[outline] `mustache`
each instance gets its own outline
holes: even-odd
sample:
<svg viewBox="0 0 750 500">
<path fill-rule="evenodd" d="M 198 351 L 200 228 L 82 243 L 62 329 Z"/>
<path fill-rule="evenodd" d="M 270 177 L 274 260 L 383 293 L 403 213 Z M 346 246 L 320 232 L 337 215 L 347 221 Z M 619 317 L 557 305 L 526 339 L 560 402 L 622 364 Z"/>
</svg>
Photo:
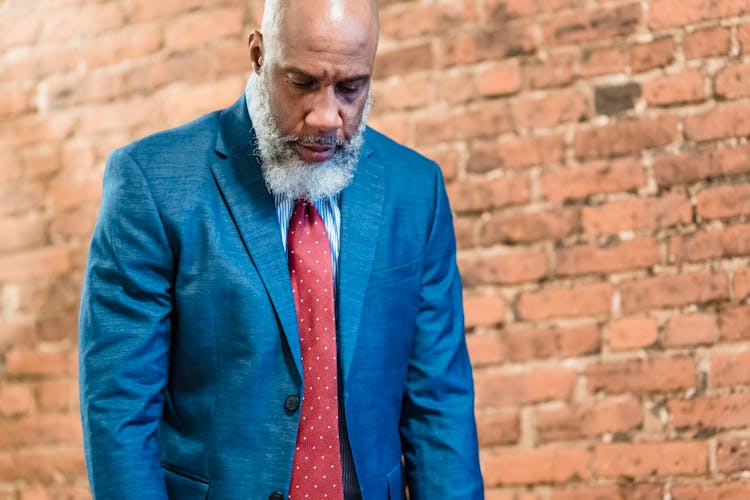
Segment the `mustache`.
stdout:
<svg viewBox="0 0 750 500">
<path fill-rule="evenodd" d="M 284 143 L 289 144 L 296 143 L 315 144 L 343 147 L 349 144 L 347 140 L 334 137 L 308 136 L 287 136 L 283 138 Z"/>
</svg>

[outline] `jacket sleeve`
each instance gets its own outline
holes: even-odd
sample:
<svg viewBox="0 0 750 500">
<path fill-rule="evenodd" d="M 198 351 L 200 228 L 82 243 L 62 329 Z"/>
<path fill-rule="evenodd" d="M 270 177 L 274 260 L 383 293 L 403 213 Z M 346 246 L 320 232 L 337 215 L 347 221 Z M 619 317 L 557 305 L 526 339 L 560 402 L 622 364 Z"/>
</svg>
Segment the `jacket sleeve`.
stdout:
<svg viewBox="0 0 750 500">
<path fill-rule="evenodd" d="M 94 498 L 103 499 L 167 500 L 156 430 L 162 413 L 168 368 L 173 257 L 161 219 L 140 167 L 126 151 L 118 150 L 111 155 L 105 171 L 102 202 L 92 241 L 83 286 L 79 322 L 79 382 L 86 465 Z"/>
<path fill-rule="evenodd" d="M 451 213 L 442 177 L 436 166 L 435 195 L 435 209 L 426 241 L 421 299 L 408 371 L 401 418 L 401 435 L 404 454 L 406 480 L 412 500 L 441 499 L 484 499 L 483 484 L 479 466 L 477 436 L 474 415 L 474 395 L 471 368 L 465 343 L 461 283 L 456 263 L 456 246 Z"/>
</svg>

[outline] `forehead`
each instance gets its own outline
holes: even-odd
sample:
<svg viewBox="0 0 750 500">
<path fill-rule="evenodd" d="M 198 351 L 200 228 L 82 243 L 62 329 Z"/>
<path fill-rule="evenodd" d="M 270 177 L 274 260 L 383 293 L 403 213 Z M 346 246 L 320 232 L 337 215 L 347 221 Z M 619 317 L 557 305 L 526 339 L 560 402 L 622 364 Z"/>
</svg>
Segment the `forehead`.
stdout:
<svg viewBox="0 0 750 500">
<path fill-rule="evenodd" d="M 315 3 L 310 1 L 307 8 L 289 9 L 281 16 L 278 28 L 271 42 L 282 66 L 295 66 L 310 72 L 371 72 L 377 46 L 377 25 L 371 14 L 332 9 L 324 13 L 306 12 Z"/>
</svg>

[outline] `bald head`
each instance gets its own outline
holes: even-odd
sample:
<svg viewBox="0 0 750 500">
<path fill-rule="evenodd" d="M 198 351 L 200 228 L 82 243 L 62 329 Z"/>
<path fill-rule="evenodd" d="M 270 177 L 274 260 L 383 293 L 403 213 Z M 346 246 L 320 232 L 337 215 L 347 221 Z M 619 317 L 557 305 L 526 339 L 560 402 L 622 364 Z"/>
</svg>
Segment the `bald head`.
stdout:
<svg viewBox="0 0 750 500">
<path fill-rule="evenodd" d="M 324 49 L 338 42 L 349 46 L 350 50 L 363 49 L 372 49 L 373 55 L 377 47 L 379 25 L 378 0 L 266 0 L 264 8 L 264 13 L 261 27 L 266 57 L 274 56 L 276 51 L 292 50 L 301 48 Z"/>
</svg>

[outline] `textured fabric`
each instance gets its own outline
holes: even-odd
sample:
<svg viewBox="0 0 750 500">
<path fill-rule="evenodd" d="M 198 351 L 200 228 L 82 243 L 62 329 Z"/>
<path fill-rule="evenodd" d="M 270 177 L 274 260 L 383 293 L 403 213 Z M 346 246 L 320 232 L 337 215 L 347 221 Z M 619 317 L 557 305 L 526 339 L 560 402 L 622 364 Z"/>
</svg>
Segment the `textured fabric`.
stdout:
<svg viewBox="0 0 750 500">
<path fill-rule="evenodd" d="M 290 500 L 309 499 L 343 499 L 339 441 L 338 414 L 338 379 L 332 271 L 330 247 L 324 223 L 314 204 L 299 199 L 295 204 L 288 228 L 287 246 L 289 268 L 297 315 L 304 383 L 299 426 L 296 442 L 289 497 Z"/>
<path fill-rule="evenodd" d="M 94 499 L 183 500 L 260 499 L 276 492 L 288 495 L 300 412 L 289 410 L 285 402 L 303 393 L 301 351 L 293 294 L 273 196 L 268 192 L 250 134 L 253 129 L 242 98 L 230 107 L 173 130 L 158 133 L 113 152 L 106 166 L 101 208 L 92 241 L 83 288 L 79 322 L 81 406 L 86 463 Z M 353 182 L 340 194 L 341 225 L 336 319 L 341 403 L 363 499 L 404 499 L 404 483 L 408 485 L 411 500 L 477 500 L 483 498 L 473 407 L 472 376 L 464 338 L 461 294 L 450 208 L 438 166 L 369 128 Z"/>
</svg>

